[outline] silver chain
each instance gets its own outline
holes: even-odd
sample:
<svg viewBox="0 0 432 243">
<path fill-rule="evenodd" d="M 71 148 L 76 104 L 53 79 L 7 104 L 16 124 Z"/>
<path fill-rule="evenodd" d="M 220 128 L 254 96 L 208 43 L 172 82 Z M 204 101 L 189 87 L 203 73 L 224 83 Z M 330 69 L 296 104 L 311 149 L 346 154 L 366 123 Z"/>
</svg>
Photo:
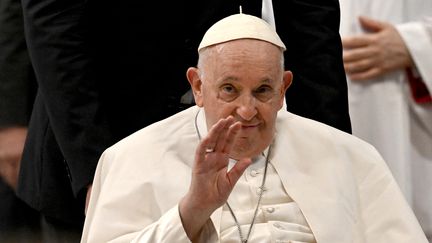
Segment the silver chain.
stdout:
<svg viewBox="0 0 432 243">
<path fill-rule="evenodd" d="M 271 149 L 271 145 L 270 145 L 266 158 L 263 179 L 260 187 L 260 192 L 258 196 L 258 201 L 255 210 L 246 238 L 244 238 L 241 228 L 241 226 L 236 217 L 231 207 L 227 200 L 226 204 L 235 222 L 238 229 L 239 234 L 241 242 L 243 243 L 247 243 L 251 233 L 258 211 L 263 194 L 266 189 L 265 188 L 265 184 L 269 160 Z"/>
</svg>

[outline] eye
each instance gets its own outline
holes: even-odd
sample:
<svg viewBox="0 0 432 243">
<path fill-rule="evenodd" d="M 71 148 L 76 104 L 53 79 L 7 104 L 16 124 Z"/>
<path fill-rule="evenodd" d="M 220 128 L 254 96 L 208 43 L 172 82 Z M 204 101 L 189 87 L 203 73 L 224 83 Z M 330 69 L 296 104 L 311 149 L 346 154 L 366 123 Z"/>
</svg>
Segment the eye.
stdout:
<svg viewBox="0 0 432 243">
<path fill-rule="evenodd" d="M 230 94 L 230 93 L 234 93 L 236 91 L 234 87 L 232 85 L 228 84 L 224 85 L 221 87 L 221 88 L 223 92 Z"/>
<path fill-rule="evenodd" d="M 265 85 L 263 85 L 254 90 L 254 96 L 258 99 L 262 101 L 267 101 L 274 97 L 274 90 L 271 86 Z"/>
<path fill-rule="evenodd" d="M 238 95 L 238 91 L 233 85 L 229 84 L 225 84 L 220 87 L 220 96 L 223 100 L 227 101 L 231 101 L 235 99 Z"/>
<path fill-rule="evenodd" d="M 261 86 L 255 90 L 255 93 L 259 94 L 262 93 L 270 92 L 272 91 L 272 87 L 271 87 L 267 85 L 263 85 Z"/>
</svg>

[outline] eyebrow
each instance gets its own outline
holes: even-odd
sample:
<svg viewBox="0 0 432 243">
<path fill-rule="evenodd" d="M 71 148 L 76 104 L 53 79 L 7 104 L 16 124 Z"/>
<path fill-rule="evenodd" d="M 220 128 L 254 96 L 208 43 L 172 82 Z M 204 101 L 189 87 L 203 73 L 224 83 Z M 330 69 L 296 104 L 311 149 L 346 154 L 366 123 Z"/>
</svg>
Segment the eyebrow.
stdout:
<svg viewBox="0 0 432 243">
<path fill-rule="evenodd" d="M 228 81 L 235 82 L 240 82 L 239 78 L 233 76 L 229 76 L 225 78 L 221 81 L 226 82 L 230 82 Z M 265 79 L 260 80 L 260 83 L 263 83 L 270 84 L 272 79 L 268 78 L 263 78 Z"/>
</svg>

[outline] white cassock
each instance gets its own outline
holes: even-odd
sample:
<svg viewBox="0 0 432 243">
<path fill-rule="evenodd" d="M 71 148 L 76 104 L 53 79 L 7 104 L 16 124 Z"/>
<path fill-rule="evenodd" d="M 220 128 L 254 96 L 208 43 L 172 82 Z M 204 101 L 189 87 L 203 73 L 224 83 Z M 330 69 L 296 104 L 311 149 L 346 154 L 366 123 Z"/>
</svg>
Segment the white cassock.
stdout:
<svg viewBox="0 0 432 243">
<path fill-rule="evenodd" d="M 259 242 L 378 243 L 386 242 L 397 243 L 427 243 L 426 238 L 417 220 L 383 159 L 371 145 L 349 134 L 315 121 L 303 118 L 285 111 L 280 111 L 276 123 L 276 133 L 269 158 L 270 163 L 267 188 L 263 195 L 263 205 L 259 209 L 257 224 L 251 235 L 251 242 Z M 189 188 L 195 151 L 199 141 L 197 131 L 206 131 L 204 112 L 199 112 L 200 108 L 195 106 L 140 130 L 107 149 L 101 157 L 95 175 L 91 197 L 83 232 L 82 243 L 133 242 L 189 242 L 182 225 L 178 210 L 178 204 Z M 201 242 L 240 242 L 231 217 L 224 206 L 214 212 L 200 234 Z M 228 199 L 238 215 L 256 206 L 246 204 L 254 198 L 240 188 L 252 188 L 263 167 L 257 164 L 250 167 Z M 249 220 L 244 223 L 239 218 L 240 224 L 248 226 Z M 251 220 L 251 213 L 244 218 Z"/>
<path fill-rule="evenodd" d="M 381 154 L 388 164 L 403 192 L 417 216 L 426 234 L 432 237 L 432 103 L 416 103 L 413 98 L 404 69 L 367 82 L 351 82 L 348 78 L 349 96 L 349 105 L 353 134 L 374 145 Z M 341 36 L 349 36 L 365 32 L 358 23 L 358 16 L 362 15 L 395 24 L 410 52 L 416 65 L 415 72 L 421 76 L 430 93 L 432 93 L 432 21 L 427 16 L 432 17 L 432 0 L 340 0 L 341 8 Z"/>
</svg>

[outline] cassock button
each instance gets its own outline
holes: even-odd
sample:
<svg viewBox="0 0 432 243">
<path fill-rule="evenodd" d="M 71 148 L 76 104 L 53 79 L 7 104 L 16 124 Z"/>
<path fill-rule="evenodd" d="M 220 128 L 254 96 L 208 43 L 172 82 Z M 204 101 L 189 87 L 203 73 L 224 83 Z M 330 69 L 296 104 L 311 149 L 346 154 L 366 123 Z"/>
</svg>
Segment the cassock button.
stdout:
<svg viewBox="0 0 432 243">
<path fill-rule="evenodd" d="M 256 177 L 259 173 L 257 170 L 252 170 L 251 169 L 250 174 L 252 177 Z"/>
<path fill-rule="evenodd" d="M 271 207 L 270 207 L 265 210 L 269 213 L 273 213 L 275 210 L 275 208 Z"/>
</svg>

